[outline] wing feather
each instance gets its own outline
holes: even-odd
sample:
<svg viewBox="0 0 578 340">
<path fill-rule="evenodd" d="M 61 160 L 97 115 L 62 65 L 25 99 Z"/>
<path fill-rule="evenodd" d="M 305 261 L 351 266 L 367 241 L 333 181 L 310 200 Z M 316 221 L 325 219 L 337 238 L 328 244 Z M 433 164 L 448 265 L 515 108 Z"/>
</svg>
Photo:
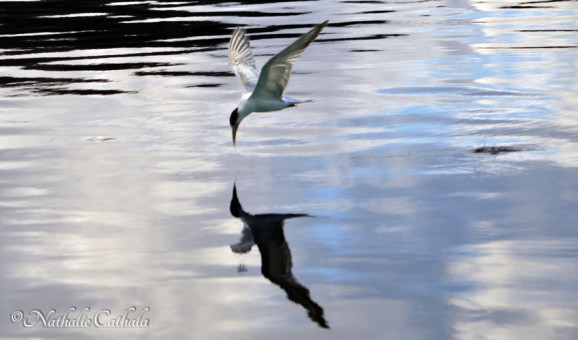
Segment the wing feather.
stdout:
<svg viewBox="0 0 578 340">
<path fill-rule="evenodd" d="M 310 44 L 314 41 L 329 21 L 325 21 L 304 34 L 294 42 L 269 60 L 262 69 L 256 85 L 253 94 L 260 97 L 265 98 L 281 99 L 290 77 L 292 68 L 296 61 Z"/>
<path fill-rule="evenodd" d="M 233 71 L 240 79 L 245 92 L 253 92 L 259 78 L 259 72 L 256 67 L 253 53 L 251 49 L 249 40 L 243 29 L 238 27 L 234 31 L 231 38 L 229 46 L 229 63 Z"/>
</svg>

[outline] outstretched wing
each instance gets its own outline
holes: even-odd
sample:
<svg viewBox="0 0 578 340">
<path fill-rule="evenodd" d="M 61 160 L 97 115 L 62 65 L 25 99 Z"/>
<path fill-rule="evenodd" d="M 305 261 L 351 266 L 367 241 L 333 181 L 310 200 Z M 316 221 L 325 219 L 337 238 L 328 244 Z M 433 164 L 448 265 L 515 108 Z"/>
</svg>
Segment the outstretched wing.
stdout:
<svg viewBox="0 0 578 340">
<path fill-rule="evenodd" d="M 329 21 L 325 21 L 304 34 L 294 42 L 269 60 L 263 67 L 253 94 L 260 97 L 264 98 L 281 99 L 290 77 L 292 67 L 298 58 L 304 51 L 317 37 Z"/>
<path fill-rule="evenodd" d="M 233 33 L 230 41 L 229 50 L 229 63 L 233 71 L 241 80 L 245 92 L 253 92 L 259 78 L 259 72 L 256 67 L 253 53 L 251 49 L 249 40 L 245 34 L 244 29 L 237 27 Z"/>
</svg>

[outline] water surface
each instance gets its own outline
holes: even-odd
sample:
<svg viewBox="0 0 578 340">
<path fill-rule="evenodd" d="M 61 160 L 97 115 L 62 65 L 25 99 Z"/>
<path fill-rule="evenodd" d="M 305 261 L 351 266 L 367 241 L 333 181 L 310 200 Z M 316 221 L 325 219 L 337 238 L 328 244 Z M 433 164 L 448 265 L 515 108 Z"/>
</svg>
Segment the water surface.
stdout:
<svg viewBox="0 0 578 340">
<path fill-rule="evenodd" d="M 194 1 L 0 1 L 0 273 L 1 339 L 255 339 L 576 339 L 578 335 L 578 152 L 577 9 L 575 1 L 302 1 L 242 2 Z M 227 66 L 227 43 L 233 28 L 243 25 L 249 33 L 259 66 L 310 27 L 327 19 L 330 24 L 297 62 L 286 95 L 315 101 L 272 114 L 253 114 L 242 122 L 234 150 L 227 118 L 240 99 L 240 85 Z M 133 306 L 139 311 L 148 306 L 149 327 L 112 329 L 28 327 L 9 321 L 15 311 L 54 310 L 60 314 L 74 306 L 95 312 L 108 309 L 116 316 Z M 256 218 L 244 228 L 240 210 Z"/>
</svg>

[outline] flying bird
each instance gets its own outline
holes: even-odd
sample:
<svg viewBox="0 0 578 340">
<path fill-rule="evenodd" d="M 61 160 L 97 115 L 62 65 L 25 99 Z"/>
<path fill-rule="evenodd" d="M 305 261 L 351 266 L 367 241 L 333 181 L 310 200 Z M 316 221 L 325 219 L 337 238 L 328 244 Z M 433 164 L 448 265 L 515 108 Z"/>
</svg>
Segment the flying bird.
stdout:
<svg viewBox="0 0 578 340">
<path fill-rule="evenodd" d="M 229 63 L 234 72 L 241 80 L 243 88 L 243 94 L 240 104 L 232 113 L 230 117 L 230 125 L 232 129 L 233 144 L 236 145 L 236 134 L 241 121 L 252 112 L 266 112 L 280 110 L 304 102 L 282 96 L 290 77 L 292 67 L 298 58 L 317 37 L 329 21 L 325 21 L 301 36 L 297 40 L 270 59 L 263 67 L 260 73 L 257 69 L 249 40 L 242 28 L 235 28 L 231 38 L 229 48 Z"/>
</svg>

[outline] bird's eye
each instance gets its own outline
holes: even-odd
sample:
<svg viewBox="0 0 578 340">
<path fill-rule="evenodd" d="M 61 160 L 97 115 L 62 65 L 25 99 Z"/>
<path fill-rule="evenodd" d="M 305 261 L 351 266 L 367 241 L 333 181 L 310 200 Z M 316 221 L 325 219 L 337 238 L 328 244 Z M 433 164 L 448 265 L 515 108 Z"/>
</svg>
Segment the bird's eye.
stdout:
<svg viewBox="0 0 578 340">
<path fill-rule="evenodd" d="M 230 125 L 233 126 L 236 124 L 238 116 L 238 108 L 236 108 L 232 113 L 230 117 Z"/>
</svg>

